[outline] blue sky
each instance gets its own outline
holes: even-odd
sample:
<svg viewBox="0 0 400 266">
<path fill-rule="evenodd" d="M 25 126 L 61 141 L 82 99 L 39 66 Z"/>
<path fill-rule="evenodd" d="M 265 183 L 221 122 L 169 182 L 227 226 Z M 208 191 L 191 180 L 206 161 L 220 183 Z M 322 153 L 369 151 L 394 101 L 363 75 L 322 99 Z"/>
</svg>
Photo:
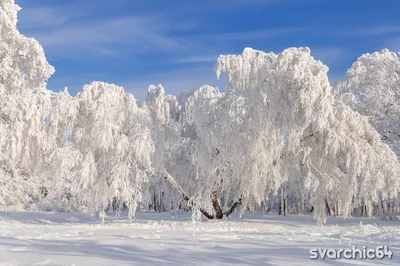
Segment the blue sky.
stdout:
<svg viewBox="0 0 400 266">
<path fill-rule="evenodd" d="M 36 38 L 43 46 L 48 60 L 56 69 L 54 76 L 49 80 L 48 88 L 58 92 L 67 86 L 72 96 L 81 90 L 83 85 L 95 81 L 104 81 L 121 85 L 139 99 L 144 99 L 150 84 L 163 84 L 168 94 L 174 94 L 206 84 L 223 87 L 225 81 L 217 81 L 213 68 L 219 54 L 240 54 L 245 46 L 261 50 L 279 52 L 289 47 L 309 46 L 314 56 L 330 67 L 329 76 L 332 81 L 340 78 L 351 65 L 361 54 L 387 48 L 396 51 L 400 51 L 400 0 L 377 1 L 365 0 L 205 0 L 198 1 L 192 0 L 67 0 L 15 0 L 23 8 L 19 14 L 18 28 L 24 35 Z"/>
</svg>

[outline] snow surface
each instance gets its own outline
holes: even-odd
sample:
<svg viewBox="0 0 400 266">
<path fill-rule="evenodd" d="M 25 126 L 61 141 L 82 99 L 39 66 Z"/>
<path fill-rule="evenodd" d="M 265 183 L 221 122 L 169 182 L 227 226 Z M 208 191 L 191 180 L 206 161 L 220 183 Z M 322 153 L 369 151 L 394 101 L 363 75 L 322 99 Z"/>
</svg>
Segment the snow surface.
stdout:
<svg viewBox="0 0 400 266">
<path fill-rule="evenodd" d="M 82 214 L 31 212 L 14 212 L 10 213 L 0 213 L 0 265 L 180 265 L 352 265 L 400 265 L 400 221 L 385 221 L 374 218 L 354 218 L 346 219 L 329 217 L 326 225 L 322 227 L 317 225 L 310 216 L 280 216 L 245 213 L 241 218 L 234 216 L 230 220 L 214 221 L 192 222 L 189 213 L 175 212 L 164 213 L 138 212 L 135 220 L 130 224 L 125 217 L 118 218 L 108 217 L 103 226 L 98 218 L 86 216 Z M 353 245 L 359 247 L 366 246 L 371 249 L 379 245 L 387 245 L 394 254 L 393 259 L 373 260 L 309 260 L 309 248 L 346 248 Z"/>
</svg>

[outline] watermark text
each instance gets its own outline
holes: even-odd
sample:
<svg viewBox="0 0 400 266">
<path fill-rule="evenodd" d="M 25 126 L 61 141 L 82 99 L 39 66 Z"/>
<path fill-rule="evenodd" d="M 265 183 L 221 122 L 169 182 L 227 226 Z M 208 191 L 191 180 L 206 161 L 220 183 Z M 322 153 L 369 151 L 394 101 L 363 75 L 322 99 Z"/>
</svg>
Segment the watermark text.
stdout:
<svg viewBox="0 0 400 266">
<path fill-rule="evenodd" d="M 341 248 L 337 249 L 329 248 L 318 248 L 310 249 L 309 254 L 311 259 L 382 259 L 386 258 L 391 259 L 393 255 L 392 251 L 386 246 L 378 246 L 375 248 L 368 248 L 364 246 L 360 248 L 353 246 L 350 248 Z"/>
</svg>

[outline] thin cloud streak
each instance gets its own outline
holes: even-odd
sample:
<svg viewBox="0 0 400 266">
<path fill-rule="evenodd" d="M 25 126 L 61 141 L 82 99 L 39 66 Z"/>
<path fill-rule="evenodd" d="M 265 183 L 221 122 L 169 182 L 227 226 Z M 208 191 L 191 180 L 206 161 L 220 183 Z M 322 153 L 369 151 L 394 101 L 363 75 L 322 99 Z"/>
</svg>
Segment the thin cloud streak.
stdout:
<svg viewBox="0 0 400 266">
<path fill-rule="evenodd" d="M 400 36 L 397 37 L 389 38 L 383 41 L 381 46 L 382 50 L 384 48 L 386 48 L 392 51 L 400 53 Z"/>
<path fill-rule="evenodd" d="M 171 60 L 177 63 L 203 63 L 215 61 L 222 49 L 216 50 L 212 47 L 224 47 L 221 42 L 241 40 L 252 40 L 274 38 L 287 34 L 303 31 L 303 28 L 283 28 L 238 32 L 207 34 L 198 34 L 191 30 L 201 29 L 201 25 L 197 22 L 182 23 L 178 16 L 173 16 L 173 11 L 136 16 L 99 18 L 89 16 L 101 11 L 88 10 L 87 6 L 80 7 L 75 3 L 47 7 L 27 8 L 20 15 L 20 25 L 25 35 L 33 37 L 43 45 L 47 54 L 61 58 L 66 58 L 81 62 L 85 57 L 98 58 L 117 57 L 121 58 L 131 55 L 138 54 L 143 55 L 163 51 L 167 57 L 172 54 L 179 55 L 178 59 Z M 252 0 L 243 2 L 247 4 L 266 4 L 265 1 Z M 83 22 L 81 18 L 85 14 L 89 14 L 88 19 Z M 277 0 L 267 0 L 268 4 L 278 2 Z M 210 8 L 214 8 L 210 2 Z M 176 9 L 182 9 L 181 5 Z"/>
<path fill-rule="evenodd" d="M 170 52 L 182 51 L 186 49 L 184 39 L 180 40 L 176 38 L 169 37 L 167 32 L 162 29 L 155 26 L 150 18 L 132 17 L 126 18 L 110 19 L 101 23 L 86 25 L 71 26 L 58 29 L 45 30 L 26 34 L 33 36 L 47 49 L 53 52 L 58 50 L 60 56 L 73 57 L 64 51 L 78 51 L 91 54 L 97 53 L 101 56 L 114 56 L 129 51 L 128 53 L 148 51 L 154 49 Z M 119 45 L 129 45 L 129 47 L 124 49 Z"/>
<path fill-rule="evenodd" d="M 213 38 L 222 41 L 246 40 L 262 39 L 275 38 L 286 34 L 305 31 L 307 29 L 298 27 L 294 28 L 276 28 L 268 29 L 256 30 L 239 32 L 225 33 L 220 34 L 213 36 Z"/>
<path fill-rule="evenodd" d="M 17 25 L 23 29 L 50 28 L 64 24 L 76 18 L 83 16 L 85 13 L 81 12 L 76 13 L 76 10 L 70 8 L 60 7 L 39 7 L 35 8 L 24 8 L 20 11 L 19 16 L 19 25 Z"/>
<path fill-rule="evenodd" d="M 135 82 L 120 82 L 129 90 L 140 91 L 147 90 L 148 85 L 161 83 L 165 85 L 167 90 L 175 93 L 187 89 L 196 88 L 207 83 L 212 85 L 221 84 L 216 78 L 212 68 L 220 53 L 224 54 L 228 52 L 241 53 L 232 44 L 238 41 L 272 40 L 289 35 L 312 31 L 311 28 L 296 27 L 268 28 L 246 31 L 226 32 L 230 28 L 226 28 L 212 34 L 203 33 L 207 23 L 200 18 L 190 18 L 191 11 L 185 10 L 186 3 L 181 5 L 168 4 L 168 12 L 162 9 L 163 4 L 150 11 L 141 12 L 141 6 L 136 11 L 115 17 L 111 12 L 106 12 L 105 5 L 91 5 L 76 2 L 45 7 L 26 8 L 24 12 L 20 12 L 20 27 L 25 35 L 35 37 L 43 46 L 50 59 L 60 63 L 65 59 L 84 63 L 89 67 L 96 69 L 95 62 L 109 61 L 108 67 L 102 67 L 103 72 L 117 72 L 122 69 L 134 69 L 138 66 L 148 69 L 140 72 L 140 78 L 132 76 Z M 270 0 L 264 1 L 258 0 L 238 1 L 234 3 L 227 1 L 218 2 L 208 0 L 199 4 L 193 4 L 194 9 L 207 3 L 210 10 L 218 9 L 225 5 L 235 8 L 242 6 L 294 3 L 296 0 Z M 59 79 L 56 71 L 56 76 L 50 83 L 55 86 L 65 82 L 68 87 L 70 81 Z M 152 69 L 152 64 L 160 75 L 142 75 Z M 196 65 L 207 66 L 206 70 L 186 69 Z M 73 85 L 87 83 L 84 77 L 80 77 Z M 183 69 L 175 72 L 168 72 L 168 66 Z M 116 75 L 122 77 L 127 73 Z M 300 1 L 309 2 L 314 0 Z M 183 12 L 181 17 L 179 11 Z M 115 81 L 119 80 L 118 76 Z"/>
<path fill-rule="evenodd" d="M 216 62 L 219 56 L 220 55 L 194 55 L 196 56 L 191 56 L 185 57 L 172 61 L 174 63 L 203 63 Z"/>
<path fill-rule="evenodd" d="M 311 46 L 311 55 L 315 57 L 317 59 L 321 61 L 326 65 L 328 65 L 332 64 L 336 62 L 340 62 L 349 55 L 348 51 L 340 47 L 318 47 L 312 48 Z"/>
<path fill-rule="evenodd" d="M 322 2 L 327 0 L 243 0 L 239 1 L 223 0 L 218 1 L 212 0 L 202 0 L 204 1 L 199 1 L 195 4 L 197 2 L 188 1 L 189 5 L 184 5 L 185 8 L 180 7 L 180 8 L 175 10 L 176 13 L 199 12 L 204 12 L 224 10 L 235 10 L 245 8 L 249 8 L 262 7 L 274 5 L 301 4 L 316 2 Z"/>
<path fill-rule="evenodd" d="M 361 37 L 366 37 L 377 36 L 388 35 L 396 33 L 400 33 L 400 26 L 398 25 L 392 25 L 388 26 L 376 26 L 361 28 L 349 29 L 351 30 L 338 31 L 343 35 L 349 35 Z"/>
</svg>

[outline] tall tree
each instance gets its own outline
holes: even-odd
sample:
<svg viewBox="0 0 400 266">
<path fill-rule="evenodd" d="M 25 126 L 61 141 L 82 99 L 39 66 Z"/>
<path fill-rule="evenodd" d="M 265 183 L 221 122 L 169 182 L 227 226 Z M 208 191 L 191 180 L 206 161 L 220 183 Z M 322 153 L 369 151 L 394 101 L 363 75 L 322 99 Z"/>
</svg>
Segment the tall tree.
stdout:
<svg viewBox="0 0 400 266">
<path fill-rule="evenodd" d="M 368 117 L 370 122 L 381 135 L 383 141 L 389 145 L 398 156 L 400 156 L 400 124 L 398 123 L 400 114 L 400 55 L 385 49 L 371 54 L 365 54 L 358 58 L 358 59 L 347 72 L 346 77 L 336 84 L 335 89 L 339 94 L 341 99 L 353 109 L 363 115 Z"/>
<path fill-rule="evenodd" d="M 381 51 L 362 55 L 352 66 L 347 72 L 345 77 L 339 82 L 335 86 L 338 98 L 353 109 L 362 115 L 368 117 L 368 120 L 379 133 L 383 142 L 387 143 L 396 154 L 399 160 L 400 156 L 400 126 L 399 122 L 400 112 L 400 55 L 383 48 Z M 383 213 L 394 213 L 398 214 L 400 211 L 396 206 L 400 205 L 398 200 L 387 201 L 383 196 L 379 205 Z M 370 216 L 373 212 L 371 202 L 367 200 L 363 201 L 362 214 Z"/>
<path fill-rule="evenodd" d="M 193 162 L 196 175 L 192 180 L 198 185 L 194 196 L 190 199 L 195 206 L 199 206 L 208 213 L 215 212 L 214 217 L 220 217 L 220 206 L 214 204 L 217 197 L 226 204 L 241 203 L 242 209 L 251 208 L 261 203 L 270 192 L 277 193 L 279 189 L 286 184 L 297 184 L 308 191 L 315 218 L 323 224 L 326 217 L 326 196 L 331 195 L 333 201 L 337 202 L 339 214 L 345 216 L 351 215 L 353 198 L 377 201 L 379 194 L 389 197 L 397 196 L 398 184 L 399 164 L 394 153 L 379 140 L 379 135 L 364 118 L 340 102 L 336 101 L 327 77 L 328 68 L 311 56 L 309 48 L 290 48 L 277 55 L 246 48 L 241 56 L 221 56 L 218 60 L 216 71 L 218 75 L 223 71 L 227 73 L 230 89 L 221 97 L 210 97 L 211 99 L 195 101 L 189 113 L 196 136 L 191 143 Z M 212 90 L 205 90 L 202 95 L 212 95 Z"/>
<path fill-rule="evenodd" d="M 147 181 L 148 177 L 153 171 L 152 159 L 154 147 L 149 128 L 149 116 L 145 109 L 140 108 L 132 95 L 125 93 L 122 87 L 100 82 L 96 82 L 85 86 L 83 92 L 77 96 L 79 107 L 80 120 L 72 135 L 71 141 L 80 152 L 83 157 L 78 178 L 75 182 L 75 188 L 77 195 L 81 202 L 86 203 L 90 213 L 102 212 L 116 200 L 119 206 L 124 205 L 129 209 L 129 218 L 133 218 L 137 207 L 142 199 L 142 185 Z"/>
<path fill-rule="evenodd" d="M 23 208 L 25 204 L 31 202 L 37 192 L 36 185 L 39 181 L 33 169 L 43 157 L 42 146 L 46 144 L 43 135 L 43 114 L 48 111 L 50 100 L 48 96 L 49 92 L 45 88 L 47 79 L 53 74 L 54 70 L 47 62 L 42 48 L 36 40 L 21 35 L 17 29 L 17 12 L 21 9 L 11 0 L 5 0 L 0 2 L 0 91 L 0 209 L 8 209 Z"/>
</svg>

